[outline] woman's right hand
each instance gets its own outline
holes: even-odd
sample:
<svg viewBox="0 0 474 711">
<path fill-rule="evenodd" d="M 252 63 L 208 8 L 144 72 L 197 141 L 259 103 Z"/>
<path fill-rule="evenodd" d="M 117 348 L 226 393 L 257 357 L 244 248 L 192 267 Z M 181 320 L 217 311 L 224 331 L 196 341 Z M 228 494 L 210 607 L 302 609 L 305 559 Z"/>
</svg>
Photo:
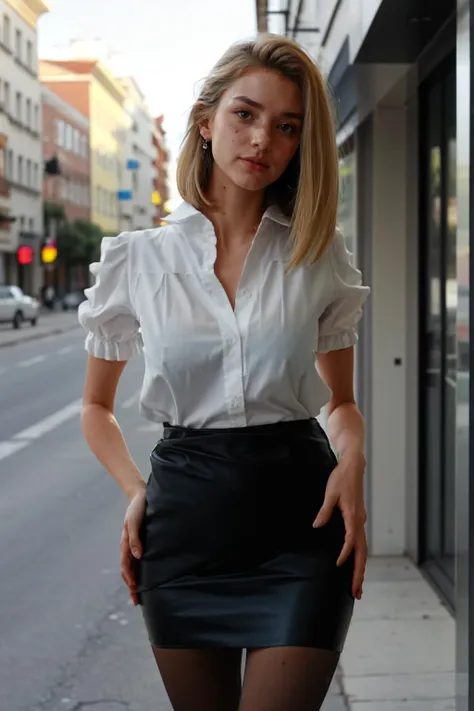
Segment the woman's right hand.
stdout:
<svg viewBox="0 0 474 711">
<path fill-rule="evenodd" d="M 136 588 L 136 582 L 133 564 L 133 558 L 139 559 L 142 554 L 142 546 L 139 536 L 139 532 L 144 516 L 146 508 L 146 489 L 144 488 L 132 496 L 129 506 L 126 511 L 120 545 L 120 564 L 122 577 L 129 589 L 132 600 L 135 606 L 139 604 Z"/>
</svg>

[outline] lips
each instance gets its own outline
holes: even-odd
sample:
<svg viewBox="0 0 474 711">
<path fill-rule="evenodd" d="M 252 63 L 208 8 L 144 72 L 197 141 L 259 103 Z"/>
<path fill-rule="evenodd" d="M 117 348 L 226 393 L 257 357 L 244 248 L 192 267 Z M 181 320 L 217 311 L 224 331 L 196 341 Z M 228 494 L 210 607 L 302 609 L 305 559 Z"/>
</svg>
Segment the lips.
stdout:
<svg viewBox="0 0 474 711">
<path fill-rule="evenodd" d="M 267 169 L 268 165 L 259 160 L 255 158 L 249 157 L 244 157 L 240 159 L 251 169 L 261 171 Z"/>
</svg>

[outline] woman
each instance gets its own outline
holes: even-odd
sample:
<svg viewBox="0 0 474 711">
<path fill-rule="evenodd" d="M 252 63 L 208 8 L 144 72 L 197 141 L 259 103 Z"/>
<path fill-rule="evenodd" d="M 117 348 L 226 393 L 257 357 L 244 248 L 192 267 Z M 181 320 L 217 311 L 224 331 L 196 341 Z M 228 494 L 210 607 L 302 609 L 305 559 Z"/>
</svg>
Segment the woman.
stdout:
<svg viewBox="0 0 474 711">
<path fill-rule="evenodd" d="M 178 168 L 178 186 L 184 202 L 162 227 L 103 239 L 101 262 L 91 267 L 97 278 L 80 309 L 79 320 L 89 332 L 86 342 L 89 357 L 82 418 L 85 440 L 129 498 L 121 544 L 121 570 L 135 604 L 140 604 L 157 664 L 175 711 L 310 711 L 321 707 L 342 650 L 356 598 L 360 600 L 366 560 L 363 421 L 353 396 L 353 348 L 357 338 L 355 329 L 368 293 L 336 230 L 338 160 L 330 104 L 320 72 L 295 42 L 272 35 L 232 46 L 209 75 L 192 110 Z M 152 474 L 146 483 L 131 458 L 113 414 L 115 390 L 126 361 L 145 344 L 145 375 L 139 408 L 148 419 L 164 424 L 164 435 L 151 454 Z M 337 459 L 315 417 L 328 402 L 330 432 Z M 245 675 L 241 686 L 241 650 L 246 649 Z"/>
</svg>

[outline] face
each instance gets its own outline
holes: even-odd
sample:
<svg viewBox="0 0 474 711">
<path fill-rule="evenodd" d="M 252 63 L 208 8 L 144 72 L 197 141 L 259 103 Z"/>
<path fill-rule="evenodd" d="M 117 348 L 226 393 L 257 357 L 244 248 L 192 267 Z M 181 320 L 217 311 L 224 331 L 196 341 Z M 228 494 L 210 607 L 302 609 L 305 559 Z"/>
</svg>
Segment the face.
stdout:
<svg viewBox="0 0 474 711">
<path fill-rule="evenodd" d="M 201 126 L 201 135 L 212 142 L 214 165 L 213 170 L 243 189 L 251 191 L 263 190 L 282 175 L 297 150 L 301 134 L 303 111 L 300 91 L 295 83 L 271 70 L 257 69 L 240 77 L 226 90 L 212 119 L 205 125 Z"/>
</svg>

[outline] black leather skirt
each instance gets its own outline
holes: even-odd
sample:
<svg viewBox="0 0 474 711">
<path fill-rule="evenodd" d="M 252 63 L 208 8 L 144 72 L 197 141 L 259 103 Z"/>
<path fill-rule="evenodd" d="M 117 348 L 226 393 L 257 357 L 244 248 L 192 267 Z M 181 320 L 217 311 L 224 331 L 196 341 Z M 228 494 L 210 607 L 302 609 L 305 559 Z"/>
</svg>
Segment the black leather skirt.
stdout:
<svg viewBox="0 0 474 711">
<path fill-rule="evenodd" d="M 147 508 L 140 534 L 143 545 L 143 558 L 135 562 L 140 604 L 151 645 L 168 648 L 195 648 L 218 647 L 245 649 L 287 645 L 323 648 L 342 652 L 355 603 L 351 592 L 353 553 L 341 567 L 335 565 L 343 546 L 345 531 L 341 512 L 337 507 L 329 523 L 317 530 L 311 526 L 324 499 L 326 482 L 337 461 L 324 432 L 315 419 L 251 427 L 224 429 L 193 429 L 165 425 L 164 434 L 151 454 L 152 471 L 147 486 Z"/>
</svg>

